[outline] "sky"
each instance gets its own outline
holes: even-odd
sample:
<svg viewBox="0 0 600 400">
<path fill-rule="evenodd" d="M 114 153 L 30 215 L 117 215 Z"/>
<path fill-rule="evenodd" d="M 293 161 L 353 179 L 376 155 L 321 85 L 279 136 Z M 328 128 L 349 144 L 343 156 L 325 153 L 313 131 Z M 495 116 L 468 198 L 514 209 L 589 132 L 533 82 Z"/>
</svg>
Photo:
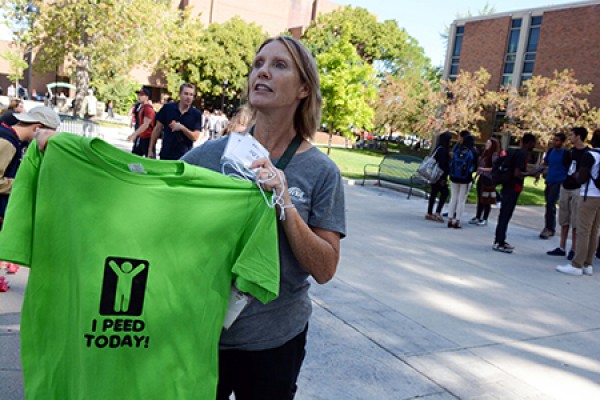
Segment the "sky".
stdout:
<svg viewBox="0 0 600 400">
<path fill-rule="evenodd" d="M 405 29 L 410 36 L 414 37 L 425 51 L 426 56 L 430 58 L 433 66 L 443 66 L 446 50 L 440 35 L 458 16 L 466 16 L 470 10 L 472 15 L 478 15 L 480 10 L 484 9 L 487 3 L 497 13 L 513 11 L 561 4 L 574 3 L 579 1 L 541 0 L 455 0 L 331 0 L 339 4 L 365 8 L 377 16 L 379 20 L 386 20 L 393 19 L 397 21 L 400 27 Z"/>
<path fill-rule="evenodd" d="M 366 8 L 381 20 L 393 19 L 413 37 L 418 41 L 420 46 L 424 48 L 426 56 L 430 58 L 434 66 L 443 66 L 446 50 L 440 35 L 452 22 L 459 15 L 467 15 L 469 10 L 474 16 L 488 4 L 497 12 L 505 12 L 561 4 L 572 3 L 576 1 L 546 0 L 441 0 L 332 0 L 336 3 Z M 10 32 L 0 24 L 0 39 L 10 40 Z"/>
</svg>

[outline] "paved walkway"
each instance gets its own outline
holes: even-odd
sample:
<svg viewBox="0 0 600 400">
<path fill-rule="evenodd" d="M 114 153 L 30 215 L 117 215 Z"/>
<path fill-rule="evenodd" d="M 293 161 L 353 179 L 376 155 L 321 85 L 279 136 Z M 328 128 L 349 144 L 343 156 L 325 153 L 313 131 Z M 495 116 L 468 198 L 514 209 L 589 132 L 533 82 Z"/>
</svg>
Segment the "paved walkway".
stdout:
<svg viewBox="0 0 600 400">
<path fill-rule="evenodd" d="M 466 224 L 463 230 L 447 229 L 445 225 L 423 220 L 425 200 L 379 187 L 346 185 L 348 237 L 342 241 L 342 256 L 336 279 L 324 286 L 313 285 L 314 314 L 309 331 L 308 355 L 299 380 L 298 400 L 398 400 L 420 398 L 431 400 L 462 399 L 600 399 L 600 266 L 593 277 L 571 277 L 554 272 L 554 266 L 567 260 L 545 255 L 546 250 L 556 247 L 559 238 L 543 241 L 538 238 L 543 211 L 537 207 L 518 207 L 514 223 L 509 228 L 508 240 L 517 247 L 513 255 L 491 251 L 495 224 L 479 227 Z M 7 293 L 0 293 L 0 399 L 20 400 L 23 396 L 18 346 L 19 312 L 27 276 L 26 268 L 10 278 L 14 287 Z M 466 215 L 472 216 L 474 206 L 467 206 Z"/>
</svg>

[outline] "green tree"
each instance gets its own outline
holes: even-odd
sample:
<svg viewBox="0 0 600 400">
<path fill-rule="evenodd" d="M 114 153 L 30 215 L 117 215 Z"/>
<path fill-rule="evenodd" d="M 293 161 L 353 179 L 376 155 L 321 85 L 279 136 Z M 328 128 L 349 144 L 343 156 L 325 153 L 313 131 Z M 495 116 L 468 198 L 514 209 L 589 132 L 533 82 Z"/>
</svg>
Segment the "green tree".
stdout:
<svg viewBox="0 0 600 400">
<path fill-rule="evenodd" d="M 128 70 L 137 65 L 146 65 L 158 59 L 163 40 L 159 40 L 162 29 L 174 13 L 165 0 L 58 0 L 51 2 L 39 2 L 40 14 L 36 17 L 34 32 L 29 32 L 21 27 L 28 17 L 26 10 L 27 0 L 0 0 L 0 5 L 6 10 L 5 14 L 19 32 L 16 40 L 22 43 L 31 43 L 37 51 L 36 65 L 42 71 L 54 70 L 59 64 L 63 65 L 68 73 L 75 77 L 76 85 L 76 108 L 80 105 L 90 84 L 90 76 L 110 77 Z M 149 11 L 152 16 L 152 22 L 148 21 Z"/>
<path fill-rule="evenodd" d="M 133 104 L 137 103 L 137 96 L 136 91 L 139 90 L 139 84 L 127 76 L 121 75 L 116 75 L 111 78 L 106 80 L 94 79 L 94 85 L 96 88 L 96 94 L 98 99 L 106 103 L 111 100 L 113 101 L 113 106 L 116 113 L 125 115 L 128 114 Z"/>
<path fill-rule="evenodd" d="M 23 71 L 27 68 L 28 64 L 23 58 L 23 52 L 18 49 L 14 50 L 8 50 L 2 53 L 1 57 L 6 60 L 7 60 L 9 64 L 10 72 L 8 75 L 8 79 L 13 82 L 17 90 L 19 86 L 19 80 L 23 79 Z"/>
<path fill-rule="evenodd" d="M 170 46 L 167 56 L 163 59 L 167 78 L 171 92 L 182 81 L 187 81 L 196 85 L 199 92 L 209 95 L 218 96 L 225 95 L 228 99 L 239 98 L 245 89 L 250 66 L 258 46 L 268 37 L 259 26 L 253 23 L 247 23 L 237 16 L 225 22 L 220 24 L 211 24 L 206 30 L 200 30 L 200 24 L 197 19 L 191 19 L 183 23 L 182 32 L 178 36 L 184 45 Z M 196 32 L 191 34 L 194 39 L 185 38 L 185 31 L 189 31 L 192 27 L 196 27 Z"/>
<path fill-rule="evenodd" d="M 378 22 L 376 16 L 365 9 L 348 6 L 320 16 L 307 30 L 302 40 L 315 55 L 328 51 L 331 47 L 336 45 L 338 38 L 344 36 L 355 48 L 357 53 L 364 61 L 375 66 L 382 73 L 388 73 L 396 76 L 421 75 L 430 64 L 429 58 L 425 57 L 424 52 L 415 39 L 410 36 L 405 30 L 400 28 L 395 20 L 389 20 L 382 22 Z"/>
<path fill-rule="evenodd" d="M 487 70 L 483 68 L 474 73 L 461 71 L 455 81 L 441 81 L 443 90 L 431 92 L 430 96 L 426 103 L 425 111 L 421 120 L 418 124 L 420 132 L 428 136 L 447 130 L 457 132 L 463 130 L 470 130 L 475 136 L 480 134 L 480 125 L 494 108 L 501 109 L 505 103 L 505 99 L 502 93 L 485 90 L 491 76 Z"/>
<path fill-rule="evenodd" d="M 518 136 L 526 132 L 532 132 L 544 139 L 549 139 L 555 133 L 573 126 L 582 125 L 593 129 L 598 122 L 596 119 L 599 112 L 590 106 L 588 101 L 584 96 L 590 93 L 593 88 L 593 84 L 579 84 L 572 70 L 563 70 L 562 72 L 554 71 L 553 77 L 533 76 L 531 80 L 526 81 L 518 91 L 509 89 L 507 115 L 509 122 L 505 125 L 505 129 Z"/>
<path fill-rule="evenodd" d="M 386 75 L 380 84 L 377 93 L 377 98 L 372 102 L 375 113 L 374 123 L 378 130 L 386 129 L 385 134 L 390 134 L 394 131 L 409 132 L 418 132 L 419 124 L 427 108 L 427 102 L 433 92 L 434 86 L 431 82 L 423 79 L 406 78 L 400 79 L 390 75 Z"/>
<path fill-rule="evenodd" d="M 328 149 L 328 155 L 331 148 L 331 138 L 334 132 L 339 132 L 346 136 L 350 136 L 352 126 L 372 130 L 372 122 L 374 114 L 373 110 L 369 105 L 376 95 L 375 86 L 375 72 L 372 66 L 366 63 L 360 58 L 352 44 L 342 37 L 336 40 L 328 50 L 318 55 L 316 59 L 319 69 L 321 80 L 321 89 L 323 100 L 322 121 L 328 129 L 330 137 Z"/>
</svg>

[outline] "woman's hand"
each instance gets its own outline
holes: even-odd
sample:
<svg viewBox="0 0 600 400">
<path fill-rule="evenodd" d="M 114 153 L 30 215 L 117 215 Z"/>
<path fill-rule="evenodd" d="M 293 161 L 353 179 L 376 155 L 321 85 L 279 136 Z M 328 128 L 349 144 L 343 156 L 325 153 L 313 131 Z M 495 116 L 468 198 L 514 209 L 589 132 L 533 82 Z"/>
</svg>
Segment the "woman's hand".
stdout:
<svg viewBox="0 0 600 400">
<path fill-rule="evenodd" d="M 268 158 L 261 158 L 252 163 L 251 168 L 256 171 L 256 181 L 259 183 L 263 190 L 272 192 L 276 195 L 281 197 L 283 201 L 280 205 L 284 207 L 293 206 L 287 188 L 287 183 L 285 175 L 283 171 L 276 168 Z"/>
</svg>

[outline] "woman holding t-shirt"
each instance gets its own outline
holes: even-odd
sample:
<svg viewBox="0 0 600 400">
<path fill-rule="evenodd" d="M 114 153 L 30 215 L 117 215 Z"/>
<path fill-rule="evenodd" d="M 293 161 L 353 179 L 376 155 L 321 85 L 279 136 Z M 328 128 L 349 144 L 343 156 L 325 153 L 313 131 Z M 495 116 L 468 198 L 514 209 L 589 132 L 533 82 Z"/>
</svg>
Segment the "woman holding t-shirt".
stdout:
<svg viewBox="0 0 600 400">
<path fill-rule="evenodd" d="M 316 63 L 306 48 L 293 38 L 281 36 L 266 40 L 259 49 L 252 64 L 248 85 L 248 105 L 254 115 L 253 136 L 269 151 L 270 157 L 258 160 L 251 167 L 257 169 L 257 178 L 263 189 L 284 195 L 277 211 L 285 216 L 279 227 L 279 246 L 281 281 L 279 299 L 265 305 L 256 300 L 251 302 L 229 329 L 223 331 L 220 342 L 218 400 L 229 399 L 233 392 L 238 400 L 259 399 L 292 399 L 296 390 L 296 381 L 304 358 L 306 336 L 311 309 L 308 278 L 312 276 L 318 283 L 326 283 L 334 276 L 339 259 L 340 240 L 345 234 L 344 196 L 340 172 L 333 162 L 309 142 L 319 125 L 322 101 Z M 229 137 L 209 141 L 185 154 L 181 160 L 221 172 L 221 158 Z M 281 163 L 286 153 L 292 157 L 285 166 Z"/>
</svg>

